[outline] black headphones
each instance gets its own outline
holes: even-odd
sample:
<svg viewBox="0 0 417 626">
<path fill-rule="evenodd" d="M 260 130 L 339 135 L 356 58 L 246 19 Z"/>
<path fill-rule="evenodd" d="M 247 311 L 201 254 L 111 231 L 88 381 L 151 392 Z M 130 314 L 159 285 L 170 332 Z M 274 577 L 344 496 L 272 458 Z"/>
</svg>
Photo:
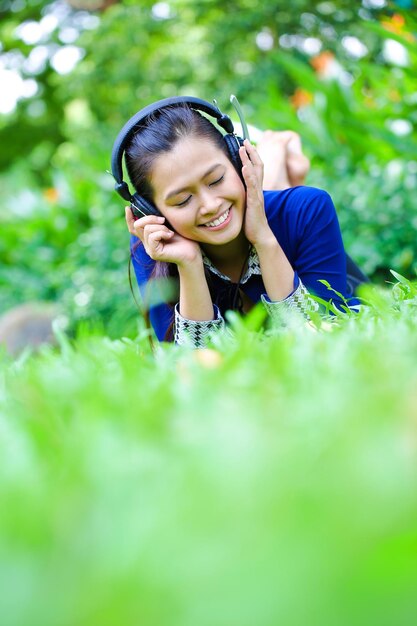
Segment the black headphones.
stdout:
<svg viewBox="0 0 417 626">
<path fill-rule="evenodd" d="M 165 107 L 178 104 L 187 104 L 190 108 L 201 111 L 214 118 L 219 126 L 227 132 L 223 136 L 232 163 L 242 178 L 241 170 L 242 166 L 239 154 L 239 148 L 243 143 L 243 139 L 235 134 L 233 124 L 230 118 L 221 112 L 216 103 L 212 104 L 196 97 L 179 96 L 160 100 L 144 108 L 134 115 L 122 128 L 114 142 L 111 159 L 111 166 L 112 174 L 116 182 L 115 189 L 123 199 L 129 202 L 136 217 L 142 217 L 148 215 L 160 215 L 158 209 L 150 202 L 136 192 L 132 195 L 127 184 L 123 179 L 123 168 L 122 164 L 125 148 L 137 130 L 139 125 L 150 115 L 156 111 Z M 231 99 L 240 117 L 242 113 Z"/>
</svg>

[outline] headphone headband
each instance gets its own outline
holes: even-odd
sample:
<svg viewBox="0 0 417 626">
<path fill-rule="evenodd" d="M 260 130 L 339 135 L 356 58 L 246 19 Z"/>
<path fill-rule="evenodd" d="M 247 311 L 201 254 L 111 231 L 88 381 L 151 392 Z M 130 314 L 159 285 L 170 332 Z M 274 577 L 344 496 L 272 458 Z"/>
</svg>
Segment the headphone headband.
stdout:
<svg viewBox="0 0 417 626">
<path fill-rule="evenodd" d="M 115 189 L 125 200 L 130 201 L 131 197 L 127 183 L 123 179 L 122 160 L 126 145 L 129 141 L 135 129 L 139 123 L 154 112 L 165 107 L 178 104 L 187 104 L 192 108 L 196 110 L 200 110 L 215 118 L 218 124 L 228 133 L 234 133 L 234 129 L 232 121 L 227 115 L 223 114 L 217 106 L 201 99 L 190 96 L 178 96 L 157 101 L 145 107 L 128 120 L 119 133 L 114 143 L 112 152 L 111 163 L 112 174 L 116 181 Z"/>
</svg>

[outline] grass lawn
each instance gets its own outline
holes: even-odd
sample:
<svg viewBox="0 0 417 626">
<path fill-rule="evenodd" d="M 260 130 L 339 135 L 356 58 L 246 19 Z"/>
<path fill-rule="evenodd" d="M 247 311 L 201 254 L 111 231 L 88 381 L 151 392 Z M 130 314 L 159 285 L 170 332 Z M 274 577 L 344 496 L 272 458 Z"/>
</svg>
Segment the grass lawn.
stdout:
<svg viewBox="0 0 417 626">
<path fill-rule="evenodd" d="M 366 295 L 371 304 L 358 315 L 337 318 L 314 332 L 309 325 L 268 337 L 255 331 L 256 313 L 245 320 L 234 319 L 234 336 L 221 338 L 212 351 L 196 351 L 164 344 L 152 352 L 144 332 L 135 340 L 114 340 L 88 333 L 72 342 L 61 336 L 59 348 L 46 348 L 37 355 L 24 355 L 13 361 L 3 353 L 0 380 L 0 613 L 3 626 L 354 626 L 410 626 L 416 620 L 417 553 L 417 289 L 403 279 L 388 292 L 374 291 Z"/>
</svg>

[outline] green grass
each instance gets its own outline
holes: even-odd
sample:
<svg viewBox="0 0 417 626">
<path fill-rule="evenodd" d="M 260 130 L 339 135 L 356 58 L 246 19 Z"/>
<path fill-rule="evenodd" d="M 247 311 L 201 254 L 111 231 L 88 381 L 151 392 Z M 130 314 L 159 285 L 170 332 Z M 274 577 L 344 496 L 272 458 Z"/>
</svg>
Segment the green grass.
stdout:
<svg viewBox="0 0 417 626">
<path fill-rule="evenodd" d="M 234 321 L 235 336 L 219 339 L 215 354 L 162 345 L 153 354 L 144 332 L 135 340 L 111 341 L 104 337 L 85 334 L 73 343 L 60 336 L 60 347 L 12 361 L 4 355 L 0 391 L 0 612 L 4 626 L 314 626 L 408 626 L 415 622 L 417 577 L 417 289 L 399 276 L 393 290 L 365 293 L 371 305 L 358 316 L 339 318 L 314 333 L 309 326 L 268 337 L 253 331 L 257 316 Z"/>
</svg>

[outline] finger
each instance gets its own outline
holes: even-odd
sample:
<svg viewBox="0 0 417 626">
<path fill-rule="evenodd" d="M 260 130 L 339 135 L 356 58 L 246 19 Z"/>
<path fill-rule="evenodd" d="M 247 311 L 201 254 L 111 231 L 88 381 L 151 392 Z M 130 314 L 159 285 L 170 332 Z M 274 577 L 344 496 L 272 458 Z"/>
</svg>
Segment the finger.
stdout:
<svg viewBox="0 0 417 626">
<path fill-rule="evenodd" d="M 148 215 L 137 219 L 139 218 L 134 218 L 135 222 L 136 225 L 142 228 L 147 225 L 152 224 L 160 224 L 164 223 L 165 219 L 163 216 L 149 215 Z"/>
<path fill-rule="evenodd" d="M 258 167 L 263 167 L 263 163 L 255 146 L 252 145 L 249 140 L 245 139 L 244 143 L 244 147 L 246 150 L 248 154 L 251 161 L 255 167 L 260 166 Z"/>
<path fill-rule="evenodd" d="M 239 155 L 243 165 L 250 163 L 250 160 L 245 147 L 243 146 L 242 145 L 239 149 Z"/>
<path fill-rule="evenodd" d="M 135 219 L 133 216 L 130 206 L 126 206 L 125 209 L 125 214 L 126 222 L 130 233 L 132 231 Z"/>
<path fill-rule="evenodd" d="M 258 156 L 259 162 L 255 164 L 252 162 L 246 152 L 246 148 L 242 146 L 240 154 L 242 162 L 242 174 L 244 178 L 246 185 L 249 187 L 257 188 L 262 186 L 263 176 L 263 163 Z"/>
<path fill-rule="evenodd" d="M 250 169 L 254 170 L 255 165 L 251 160 L 250 156 L 247 151 L 246 146 L 242 146 L 239 150 L 239 154 L 242 164 L 243 167 L 246 167 L 247 171 L 252 170 Z"/>
<path fill-rule="evenodd" d="M 162 216 L 149 215 L 138 219 L 132 215 L 130 207 L 126 207 L 126 219 L 128 223 L 129 232 L 134 235 L 142 239 L 143 237 L 143 231 L 146 226 L 151 224 L 160 225 L 165 221 L 165 218 Z M 129 219 L 128 213 L 130 209 L 131 216 Z"/>
<path fill-rule="evenodd" d="M 242 173 L 244 178 L 247 190 L 247 196 L 252 199 L 257 198 L 261 189 L 261 184 L 260 177 L 258 177 L 254 170 L 253 165 L 249 167 L 245 165 L 242 169 Z"/>
<path fill-rule="evenodd" d="M 262 172 L 263 168 L 263 162 L 260 157 L 255 147 L 250 144 L 246 139 L 244 146 L 240 148 L 239 153 L 243 165 L 251 164 L 258 172 Z"/>
<path fill-rule="evenodd" d="M 161 230 L 157 230 L 151 233 L 150 233 L 145 242 L 145 249 L 151 253 L 151 254 L 155 251 L 160 247 L 161 242 L 165 242 L 170 240 L 174 235 L 173 231 Z"/>
<path fill-rule="evenodd" d="M 143 233 L 144 237 L 149 237 L 152 233 L 159 232 L 167 232 L 171 234 L 174 234 L 172 230 L 169 229 L 165 226 L 160 224 L 146 224 L 143 229 Z"/>
<path fill-rule="evenodd" d="M 174 235 L 173 231 L 163 230 L 156 230 L 152 232 L 147 236 L 147 238 L 148 242 L 152 242 L 171 239 L 170 238 Z"/>
</svg>

